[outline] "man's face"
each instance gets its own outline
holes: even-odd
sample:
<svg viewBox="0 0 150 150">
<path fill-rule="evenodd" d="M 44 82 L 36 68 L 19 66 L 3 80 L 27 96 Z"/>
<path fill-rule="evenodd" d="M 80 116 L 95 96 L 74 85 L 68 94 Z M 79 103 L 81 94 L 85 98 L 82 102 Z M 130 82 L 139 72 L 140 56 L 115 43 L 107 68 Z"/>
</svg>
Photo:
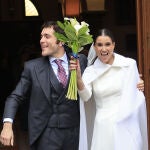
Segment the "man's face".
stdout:
<svg viewBox="0 0 150 150">
<path fill-rule="evenodd" d="M 42 33 L 41 31 L 41 36 L 40 43 L 42 51 L 42 56 L 46 56 L 59 57 L 61 55 L 62 51 L 60 48 L 61 46 L 62 48 L 62 44 L 60 42 L 58 43 L 56 38 L 54 34 L 55 30 L 54 32 L 53 27 L 49 27 L 47 28 L 43 28 Z"/>
</svg>

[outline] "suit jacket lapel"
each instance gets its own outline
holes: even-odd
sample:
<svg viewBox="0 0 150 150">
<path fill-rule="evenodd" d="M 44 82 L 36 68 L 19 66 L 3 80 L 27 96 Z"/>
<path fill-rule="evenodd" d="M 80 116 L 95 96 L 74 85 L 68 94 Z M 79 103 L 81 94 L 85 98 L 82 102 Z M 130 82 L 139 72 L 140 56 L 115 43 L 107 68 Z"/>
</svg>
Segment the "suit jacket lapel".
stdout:
<svg viewBox="0 0 150 150">
<path fill-rule="evenodd" d="M 43 62 L 42 60 L 41 63 L 38 64 L 35 68 L 36 74 L 37 72 L 37 77 L 42 89 L 46 96 L 49 101 L 50 99 L 50 70 L 49 65 L 50 67 L 49 63 L 48 58 L 44 57 L 46 58 L 43 58 Z"/>
<path fill-rule="evenodd" d="M 51 93 L 50 88 L 50 84 L 52 84 L 52 85 L 58 93 L 59 93 L 60 97 L 58 100 L 58 102 L 60 102 L 63 100 L 60 98 L 64 96 L 61 96 L 65 94 L 67 89 L 68 89 L 68 84 L 64 90 L 60 85 L 59 81 L 57 79 L 57 77 L 56 77 L 52 68 L 47 57 L 43 57 L 42 61 L 36 65 L 38 66 L 35 67 L 35 71 L 37 75 L 37 78 L 41 87 L 47 98 L 50 103 L 50 95 Z M 69 84 L 70 77 L 70 73 L 69 72 L 68 83 Z"/>
</svg>

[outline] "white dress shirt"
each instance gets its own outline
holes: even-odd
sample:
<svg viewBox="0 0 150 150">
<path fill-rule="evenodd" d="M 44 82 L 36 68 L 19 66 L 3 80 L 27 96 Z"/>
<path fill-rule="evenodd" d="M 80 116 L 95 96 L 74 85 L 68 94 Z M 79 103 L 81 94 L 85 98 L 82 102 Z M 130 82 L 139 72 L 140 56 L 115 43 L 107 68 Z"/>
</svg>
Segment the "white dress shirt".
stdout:
<svg viewBox="0 0 150 150">
<path fill-rule="evenodd" d="M 67 77 L 68 77 L 69 72 L 68 65 L 68 61 L 66 53 L 60 58 L 59 59 L 63 60 L 62 61 L 62 66 L 64 67 Z M 54 72 L 58 79 L 59 79 L 57 74 L 58 66 L 58 65 L 53 61 L 59 58 L 50 57 L 49 56 L 49 60 L 52 67 L 54 71 Z"/>
</svg>

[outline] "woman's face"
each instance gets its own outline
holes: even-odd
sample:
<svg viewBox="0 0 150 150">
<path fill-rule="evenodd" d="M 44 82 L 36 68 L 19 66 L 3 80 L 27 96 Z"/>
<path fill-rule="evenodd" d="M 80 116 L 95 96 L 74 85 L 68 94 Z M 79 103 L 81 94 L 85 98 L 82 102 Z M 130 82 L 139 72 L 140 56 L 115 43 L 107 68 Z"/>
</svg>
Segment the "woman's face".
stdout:
<svg viewBox="0 0 150 150">
<path fill-rule="evenodd" d="M 108 36 L 98 36 L 95 43 L 94 48 L 95 46 L 96 53 L 98 57 L 102 62 L 106 64 L 110 64 L 110 66 L 113 62 L 114 58 L 113 51 L 114 53 L 115 42 L 112 42 L 112 39 Z"/>
</svg>

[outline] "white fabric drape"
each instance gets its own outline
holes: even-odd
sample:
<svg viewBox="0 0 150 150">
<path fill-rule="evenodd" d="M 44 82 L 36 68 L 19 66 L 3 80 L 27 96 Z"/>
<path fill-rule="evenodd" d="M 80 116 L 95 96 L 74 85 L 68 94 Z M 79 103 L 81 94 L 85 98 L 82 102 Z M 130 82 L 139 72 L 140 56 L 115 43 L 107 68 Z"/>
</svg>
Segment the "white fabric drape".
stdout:
<svg viewBox="0 0 150 150">
<path fill-rule="evenodd" d="M 96 52 L 94 48 L 94 44 L 93 46 L 94 43 L 93 42 L 89 50 L 87 59 L 88 61 L 87 66 L 90 66 L 93 62 L 93 61 L 96 57 Z"/>
<path fill-rule="evenodd" d="M 145 98 L 142 92 L 137 89 L 136 86 L 139 80 L 139 75 L 136 63 L 133 59 L 127 58 L 124 57 L 117 54 L 113 54 L 115 55 L 115 62 L 112 64 L 115 66 L 123 67 L 122 68 L 124 72 L 124 78 L 122 79 L 124 83 L 123 92 L 121 100 L 119 107 L 119 110 L 115 127 L 115 146 L 114 150 L 148 150 L 147 121 L 146 105 Z M 84 105 L 80 105 L 80 108 L 83 107 L 80 111 L 81 116 L 81 120 L 80 137 L 81 143 L 80 141 L 80 149 L 78 150 L 89 150 L 86 145 L 88 141 L 89 148 L 90 146 L 92 132 L 94 119 L 95 109 L 92 109 L 95 107 L 92 101 L 90 101 Z M 88 67 L 87 67 L 83 75 L 83 79 L 85 84 L 89 84 L 91 83 L 98 77 L 106 71 L 112 66 L 110 65 L 105 65 L 107 64 L 101 66 L 94 63 L 95 64 Z M 79 96 L 80 94 L 83 91 L 79 91 Z M 87 140 L 86 135 L 89 139 Z M 84 145 L 83 148 L 81 145 Z M 84 118 L 87 117 L 86 119 Z"/>
</svg>

